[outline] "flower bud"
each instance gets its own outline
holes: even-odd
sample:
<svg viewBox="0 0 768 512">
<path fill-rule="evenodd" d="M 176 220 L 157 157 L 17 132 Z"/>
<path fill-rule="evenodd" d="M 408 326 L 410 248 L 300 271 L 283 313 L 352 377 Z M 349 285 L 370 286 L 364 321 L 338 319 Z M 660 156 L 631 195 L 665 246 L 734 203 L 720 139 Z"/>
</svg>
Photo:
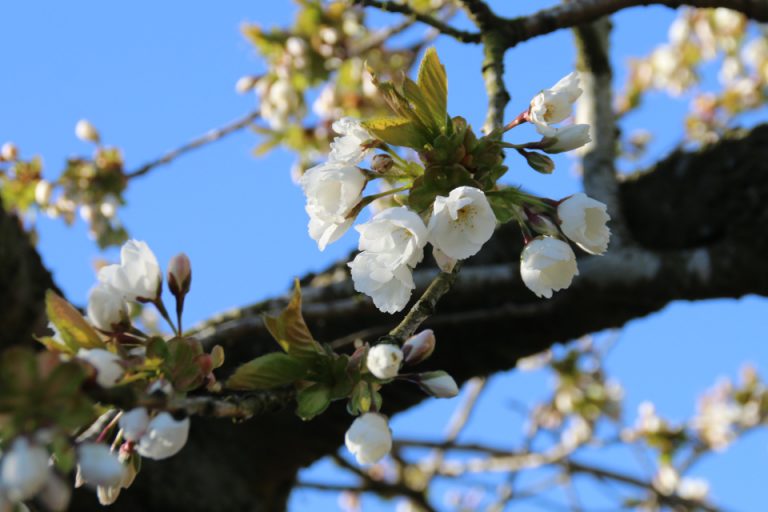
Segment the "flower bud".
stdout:
<svg viewBox="0 0 768 512">
<path fill-rule="evenodd" d="M 240 94 L 244 94 L 254 89 L 258 82 L 259 77 L 253 76 L 244 76 L 236 81 L 235 88 L 236 92 Z"/>
<path fill-rule="evenodd" d="M 546 153 L 555 154 L 570 151 L 581 147 L 591 142 L 590 131 L 590 126 L 586 124 L 577 124 L 557 129 L 553 134 L 549 135 L 543 139 L 543 149 Z"/>
<path fill-rule="evenodd" d="M 76 124 L 75 131 L 76 137 L 85 142 L 92 142 L 98 144 L 100 141 L 100 137 L 99 133 L 95 127 L 88 120 L 82 119 Z"/>
<path fill-rule="evenodd" d="M 426 372 L 419 375 L 419 385 L 425 392 L 434 397 L 439 398 L 450 398 L 454 397 L 458 394 L 459 390 L 455 381 L 450 375 L 443 371 Z"/>
<path fill-rule="evenodd" d="M 117 454 L 111 451 L 107 445 L 99 443 L 83 443 L 77 448 L 78 458 L 78 473 L 81 481 L 96 486 L 114 486 L 119 484 L 123 479 L 125 468 L 118 458 Z"/>
<path fill-rule="evenodd" d="M 96 380 L 99 385 L 104 388 L 109 388 L 115 386 L 122 377 L 124 372 L 123 368 L 120 364 L 121 358 L 115 354 L 104 349 L 84 349 L 80 348 L 76 357 L 86 362 L 95 368 L 97 373 Z"/>
<path fill-rule="evenodd" d="M 26 438 L 18 438 L 13 443 L 8 451 L 3 454 L 0 470 L 0 480 L 3 492 L 11 501 L 23 501 L 31 498 L 43 488 L 49 475 L 48 463 L 49 455 L 42 447 L 30 444 Z"/>
<path fill-rule="evenodd" d="M 555 236 L 559 236 L 559 231 L 556 225 L 548 218 L 544 216 L 532 213 L 527 213 L 526 217 L 531 228 L 540 235 Z"/>
<path fill-rule="evenodd" d="M 172 258 L 168 266 L 168 285 L 171 292 L 177 297 L 185 295 L 189 292 L 191 284 L 192 273 L 190 260 L 185 253 L 180 253 Z"/>
<path fill-rule="evenodd" d="M 9 161 L 16 161 L 18 158 L 18 149 L 16 145 L 10 142 L 6 142 L 0 149 L 0 160 Z"/>
<path fill-rule="evenodd" d="M 35 188 L 35 200 L 38 205 L 47 205 L 50 200 L 52 192 L 52 187 L 51 183 L 45 180 L 41 179 L 37 184 Z"/>
<path fill-rule="evenodd" d="M 372 374 L 378 378 L 384 380 L 394 378 L 398 373 L 400 365 L 403 359 L 403 353 L 399 347 L 391 344 L 382 344 L 372 347 L 368 352 L 366 362 L 367 367 Z"/>
<path fill-rule="evenodd" d="M 384 154 L 376 154 L 372 159 L 371 169 L 376 173 L 383 174 L 389 171 L 393 166 L 394 162 L 391 156 Z"/>
<path fill-rule="evenodd" d="M 356 458 L 358 464 L 375 464 L 390 452 L 392 445 L 392 436 L 385 416 L 377 413 L 366 413 L 356 418 L 346 433 L 345 438 L 346 447 Z"/>
<path fill-rule="evenodd" d="M 436 343 L 435 335 L 431 329 L 426 329 L 408 339 L 403 345 L 402 350 L 404 356 L 404 360 L 406 364 L 414 365 L 424 361 L 433 353 Z"/>
</svg>

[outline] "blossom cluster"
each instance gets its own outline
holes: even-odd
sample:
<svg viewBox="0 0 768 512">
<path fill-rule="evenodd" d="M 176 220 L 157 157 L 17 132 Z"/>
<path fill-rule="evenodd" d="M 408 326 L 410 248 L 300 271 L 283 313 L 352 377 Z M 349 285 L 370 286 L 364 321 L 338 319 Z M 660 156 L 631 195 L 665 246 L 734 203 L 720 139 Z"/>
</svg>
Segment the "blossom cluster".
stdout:
<svg viewBox="0 0 768 512">
<path fill-rule="evenodd" d="M 363 207 L 376 200 L 389 200 L 389 204 L 377 212 L 368 222 L 358 225 L 360 251 L 349 264 L 355 289 L 370 296 L 379 310 L 390 313 L 401 311 L 407 304 L 415 287 L 412 270 L 423 260 L 425 247 L 431 243 L 434 258 L 443 271 L 450 272 L 457 262 L 475 255 L 492 236 L 499 220 L 489 197 L 500 192 L 495 182 L 484 188 L 478 183 L 460 185 L 435 196 L 427 208 L 419 209 L 396 193 L 412 191 L 423 171 L 413 162 L 406 162 L 396 155 L 387 144 L 368 131 L 364 122 L 343 117 L 332 125 L 338 136 L 332 141 L 328 160 L 307 170 L 299 181 L 307 198 L 306 209 L 309 216 L 309 233 L 321 250 L 341 237 L 352 225 Z M 550 298 L 554 291 L 567 288 L 578 273 L 575 255 L 567 240 L 571 241 L 590 254 L 603 254 L 607 249 L 610 233 L 607 223 L 610 219 L 605 205 L 581 193 L 557 201 L 540 200 L 519 192 L 512 201 L 517 220 L 523 227 L 526 244 L 521 256 L 521 274 L 523 281 L 537 296 Z M 581 94 L 578 73 L 571 73 L 551 88 L 542 91 L 534 97 L 529 106 L 512 124 L 532 123 L 543 138 L 538 142 L 519 145 L 507 144 L 531 160 L 531 148 L 553 153 L 572 150 L 590 142 L 588 125 L 554 126 L 570 117 L 573 104 Z M 383 192 L 368 196 L 363 195 L 368 182 L 383 177 L 387 185 Z M 374 156 L 371 170 L 360 167 L 376 147 L 387 152 Z M 429 150 L 421 154 L 426 166 L 431 165 Z M 530 236 L 533 230 L 540 236 Z"/>
<path fill-rule="evenodd" d="M 168 271 L 168 285 L 177 302 L 178 324 L 174 325 L 163 305 L 161 297 L 163 278 L 156 256 L 145 242 L 131 240 L 122 246 L 120 263 L 103 267 L 98 274 L 98 283 L 89 293 L 86 319 L 64 300 L 51 292 L 47 295 L 47 307 L 54 336 L 40 339 L 51 351 L 37 356 L 29 354 L 30 361 L 40 358 L 38 374 L 24 375 L 28 386 L 38 385 L 45 391 L 47 374 L 69 375 L 71 385 L 65 388 L 72 392 L 69 415 L 82 414 L 83 422 L 93 413 L 82 410 L 92 404 L 79 388 L 83 377 L 104 390 L 119 386 L 130 386 L 137 397 L 179 395 L 204 383 L 215 383 L 211 371 L 217 364 L 194 343 L 181 338 L 181 319 L 184 297 L 191 287 L 191 268 L 188 256 L 181 254 L 172 259 Z M 44 421 L 35 428 L 2 440 L 6 449 L 0 455 L 0 510 L 5 510 L 5 504 L 37 499 L 51 510 L 66 510 L 71 492 L 62 474 L 69 470 L 56 459 L 62 449 L 71 450 L 77 471 L 75 486 L 87 485 L 95 489 L 102 505 L 114 502 L 122 489 L 130 486 L 136 475 L 141 457 L 158 460 L 173 456 L 181 450 L 187 441 L 190 424 L 188 417 L 175 417 L 165 410 L 139 407 L 129 410 L 109 409 L 75 440 L 69 439 L 71 429 Z M 151 339 L 132 326 L 130 302 L 154 304 L 168 320 L 177 337 L 167 342 L 158 336 Z M 175 363 L 163 359 L 170 349 L 182 357 Z M 18 422 L 23 425 L 25 411 L 21 410 L 10 414 L 19 414 Z M 57 393 L 62 393 L 63 382 L 53 381 Z M 59 414 L 57 410 L 46 412 L 46 403 L 39 415 Z M 34 416 L 27 420 L 32 427 L 38 423 Z M 178 379 L 174 376 L 187 373 L 191 378 Z"/>
<path fill-rule="evenodd" d="M 401 366 L 405 364 L 412 365 L 423 361 L 431 355 L 435 347 L 435 336 L 431 330 L 424 330 L 406 341 L 401 348 L 391 344 L 379 344 L 368 349 L 365 358 L 365 367 L 370 374 L 377 379 L 385 382 L 399 378 L 414 381 L 429 395 L 438 398 L 451 398 L 458 394 L 458 386 L 452 377 L 444 372 L 440 371 L 417 374 L 400 374 Z M 392 445 L 392 433 L 386 416 L 374 410 L 365 412 L 355 419 L 345 435 L 345 443 L 347 448 L 355 457 L 358 463 L 365 465 L 377 463 L 390 452 Z"/>
</svg>

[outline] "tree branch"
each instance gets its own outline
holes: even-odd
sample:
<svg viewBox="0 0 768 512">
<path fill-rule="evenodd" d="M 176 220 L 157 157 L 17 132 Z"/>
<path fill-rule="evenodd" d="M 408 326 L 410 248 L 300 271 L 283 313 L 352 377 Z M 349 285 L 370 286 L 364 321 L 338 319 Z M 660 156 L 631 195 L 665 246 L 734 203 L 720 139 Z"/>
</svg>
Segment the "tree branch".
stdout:
<svg viewBox="0 0 768 512">
<path fill-rule="evenodd" d="M 418 12 L 413 9 L 406 4 L 387 0 L 354 0 L 354 3 L 366 7 L 374 7 L 382 11 L 387 12 L 399 13 L 412 18 L 434 28 L 441 33 L 454 38 L 461 42 L 468 43 L 479 43 L 482 36 L 478 33 L 472 33 L 455 28 L 434 17 Z"/>
<path fill-rule="evenodd" d="M 510 47 L 524 41 L 562 29 L 593 22 L 600 18 L 617 12 L 624 9 L 638 6 L 661 5 L 673 8 L 688 6 L 700 8 L 708 8 L 723 7 L 739 11 L 749 18 L 759 22 L 768 22 L 768 4 L 763 0 L 578 0 L 554 7 L 541 10 L 533 14 L 508 20 L 504 23 L 505 43 Z"/>
</svg>

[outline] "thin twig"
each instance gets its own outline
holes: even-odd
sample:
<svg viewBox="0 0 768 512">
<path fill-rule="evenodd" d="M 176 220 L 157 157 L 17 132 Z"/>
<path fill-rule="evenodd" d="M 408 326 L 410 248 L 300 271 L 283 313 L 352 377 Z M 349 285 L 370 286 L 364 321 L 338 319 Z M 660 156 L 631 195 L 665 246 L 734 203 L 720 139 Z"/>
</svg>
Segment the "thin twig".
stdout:
<svg viewBox="0 0 768 512">
<path fill-rule="evenodd" d="M 450 273 L 442 272 L 435 277 L 418 301 L 413 305 L 401 322 L 384 337 L 389 341 L 400 344 L 413 335 L 422 323 L 434 313 L 437 304 L 441 297 L 447 293 L 455 281 L 461 266 L 461 262 L 457 262 L 453 269 Z"/>
<path fill-rule="evenodd" d="M 220 128 L 210 131 L 206 134 L 187 143 L 175 149 L 156 159 L 146 163 L 137 169 L 126 174 L 126 179 L 132 179 L 146 174 L 156 167 L 168 164 L 178 157 L 190 151 L 194 150 L 221 139 L 229 135 L 247 127 L 253 123 L 259 116 L 259 111 L 253 111 L 242 118 L 234 121 Z"/>
<path fill-rule="evenodd" d="M 399 13 L 410 17 L 418 21 L 433 27 L 441 33 L 447 35 L 465 43 L 479 43 L 482 36 L 478 33 L 472 33 L 455 28 L 434 17 L 418 12 L 405 4 L 387 0 L 354 0 L 354 3 L 362 6 L 373 7 L 386 12 L 390 12 Z"/>
</svg>

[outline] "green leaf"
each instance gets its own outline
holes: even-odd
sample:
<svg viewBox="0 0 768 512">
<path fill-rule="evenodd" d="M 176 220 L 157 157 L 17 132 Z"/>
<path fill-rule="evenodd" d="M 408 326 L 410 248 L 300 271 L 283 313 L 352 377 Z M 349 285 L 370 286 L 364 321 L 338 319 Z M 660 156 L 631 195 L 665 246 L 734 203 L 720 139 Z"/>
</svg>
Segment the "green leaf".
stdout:
<svg viewBox="0 0 768 512">
<path fill-rule="evenodd" d="M 518 149 L 518 152 L 525 157 L 529 166 L 536 171 L 542 174 L 551 174 L 554 170 L 555 166 L 553 160 L 547 156 L 537 152 L 531 152 Z"/>
<path fill-rule="evenodd" d="M 362 123 L 365 128 L 378 139 L 390 145 L 397 146 L 408 147 L 419 150 L 423 148 L 427 141 L 419 127 L 411 120 L 405 118 L 395 117 L 384 117 L 373 119 Z"/>
<path fill-rule="evenodd" d="M 90 349 L 95 348 L 104 348 L 105 344 L 97 333 L 76 309 L 71 304 L 51 290 L 46 291 L 46 311 L 49 319 L 57 329 L 66 345 L 76 352 L 80 348 Z"/>
<path fill-rule="evenodd" d="M 301 359 L 313 359 L 323 352 L 322 347 L 315 341 L 304 320 L 301 310 L 301 290 L 298 280 L 296 280 L 292 296 L 288 304 L 278 316 L 264 316 L 264 322 L 270 333 L 286 353 Z"/>
<path fill-rule="evenodd" d="M 304 362 L 281 352 L 274 352 L 254 359 L 240 366 L 226 382 L 226 388 L 237 390 L 262 390 L 287 385 L 304 378 L 309 370 Z"/>
<path fill-rule="evenodd" d="M 220 367 L 224 364 L 225 358 L 225 353 L 223 347 L 220 345 L 216 345 L 211 349 L 211 353 L 210 353 L 212 365 L 214 369 Z"/>
<path fill-rule="evenodd" d="M 167 351 L 164 367 L 174 387 L 178 391 L 183 392 L 190 391 L 200 386 L 206 377 L 206 373 L 198 362 L 198 358 L 204 353 L 200 342 L 196 340 L 183 338 L 175 338 L 170 340 L 166 343 Z"/>
<path fill-rule="evenodd" d="M 332 363 L 331 374 L 332 383 L 331 390 L 331 399 L 335 400 L 345 398 L 352 392 L 354 382 L 350 373 L 349 362 L 350 358 L 346 355 L 342 355 L 335 358 Z"/>
<path fill-rule="evenodd" d="M 309 420 L 325 411 L 330 404 L 331 400 L 331 390 L 327 385 L 316 383 L 300 391 L 297 396 L 297 405 L 296 414 L 303 420 Z"/>
<path fill-rule="evenodd" d="M 447 76 L 444 67 L 440 61 L 436 51 L 432 46 L 427 50 L 422 60 L 418 71 L 417 82 L 421 91 L 429 113 L 432 119 L 432 124 L 442 130 L 445 128 L 447 119 Z"/>
<path fill-rule="evenodd" d="M 146 345 L 146 357 L 160 359 L 164 361 L 169 358 L 169 351 L 167 342 L 161 337 L 157 336 L 149 339 Z"/>
</svg>

